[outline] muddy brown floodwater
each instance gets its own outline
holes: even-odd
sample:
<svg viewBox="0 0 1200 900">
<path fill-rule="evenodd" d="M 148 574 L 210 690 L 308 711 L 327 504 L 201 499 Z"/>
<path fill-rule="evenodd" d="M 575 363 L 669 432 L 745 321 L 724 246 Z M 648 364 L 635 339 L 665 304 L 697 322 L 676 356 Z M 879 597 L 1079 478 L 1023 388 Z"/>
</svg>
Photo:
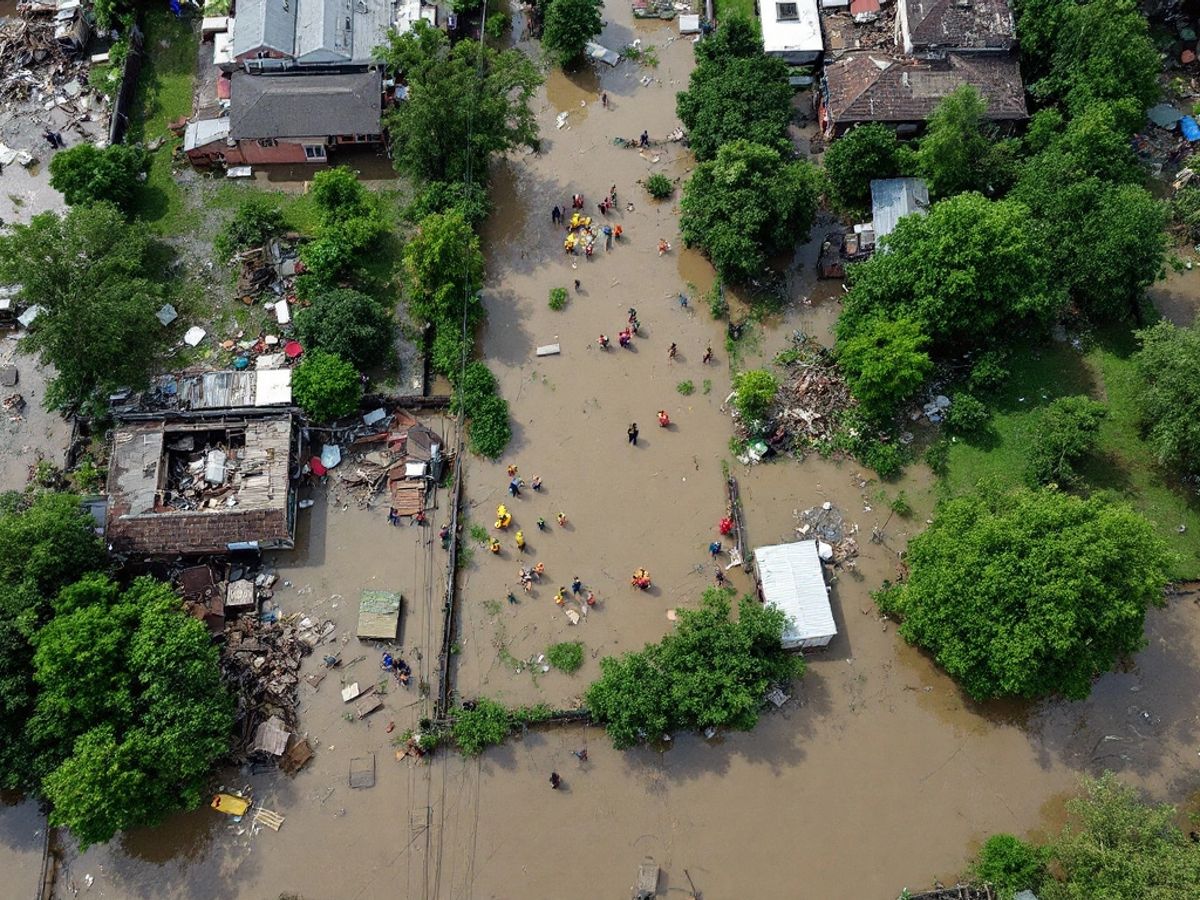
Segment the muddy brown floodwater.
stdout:
<svg viewBox="0 0 1200 900">
<path fill-rule="evenodd" d="M 1192 789 L 1200 732 L 1194 701 L 1200 686 L 1200 630 L 1194 598 L 1181 595 L 1147 617 L 1148 646 L 1125 671 L 1104 676 L 1087 702 L 982 707 L 967 702 L 953 684 L 874 612 L 868 592 L 895 573 L 896 553 L 933 507 L 929 475 L 918 465 L 900 485 L 918 508 L 914 519 L 888 519 L 875 483 L 855 465 L 812 459 L 733 470 L 741 481 L 750 546 L 794 538 L 794 511 L 829 500 L 861 531 L 858 573 L 839 576 L 832 593 L 839 634 L 827 651 L 811 654 L 808 673 L 782 711 L 767 713 L 753 733 L 676 737 L 667 751 L 615 752 L 598 728 L 568 727 L 535 731 L 472 760 L 441 752 L 429 764 L 395 760 L 385 722 L 408 728 L 429 705 L 416 690 L 389 692 L 385 709 L 366 722 L 346 722 L 333 676 L 316 692 L 304 686 L 302 719 L 321 747 L 315 762 L 294 779 L 230 774 L 228 784 L 252 783 L 265 805 L 288 816 L 282 831 L 253 834 L 205 809 L 70 858 L 66 884 L 104 897 L 269 898 L 287 890 L 311 898 L 627 898 L 639 862 L 648 854 L 664 869 L 658 896 L 683 895 L 689 874 L 707 898 L 886 898 L 955 874 L 989 832 L 1054 830 L 1080 773 L 1112 768 L 1158 798 L 1179 801 Z M 602 43 L 619 48 L 637 37 L 660 46 L 660 66 L 644 72 L 631 64 L 567 79 L 553 72 L 541 97 L 542 154 L 513 157 L 494 172 L 496 209 L 487 226 L 488 282 L 482 349 L 512 407 L 515 438 L 498 462 L 468 461 L 470 520 L 490 527 L 497 503 L 506 502 L 516 519 L 498 559 L 478 548 L 462 579 L 462 615 L 455 677 L 459 695 L 567 705 L 597 676 L 599 656 L 639 647 L 667 633 L 669 609 L 694 603 L 713 575 L 706 549 L 724 509 L 721 461 L 728 457 L 729 422 L 720 405 L 731 384 L 722 330 L 695 301 L 687 311 L 676 300 L 688 281 L 707 289 L 713 274 L 698 256 L 679 250 L 676 197 L 655 204 L 636 183 L 654 170 L 682 179 L 694 163 L 677 143 L 642 152 L 613 145 L 613 137 L 663 136 L 675 126 L 674 98 L 692 67 L 692 46 L 665 23 L 634 23 L 625 4 L 610 4 Z M 389 529 L 381 511 L 361 511 L 317 490 L 317 505 L 302 515 L 300 550 L 275 560 L 293 586 L 279 594 L 283 610 L 332 617 L 345 635 L 359 589 L 382 584 L 405 591 L 403 651 L 427 680 L 437 651 L 443 552 L 416 528 Z M 549 210 L 582 192 L 588 212 L 615 182 L 625 240 L 590 261 L 564 256 Z M 758 344 L 769 356 L 798 328 L 825 339 L 836 314 L 835 292 L 812 282 L 811 246 L 799 250 L 790 310 L 769 323 Z M 522 664 L 564 638 L 584 641 L 587 662 L 575 677 Z M 551 597 L 576 574 L 599 600 L 581 624 L 573 627 Z M 355 792 L 345 785 L 349 760 L 374 751 L 379 772 L 375 788 Z M 598 350 L 598 333 L 616 337 L 633 305 L 644 326 L 632 350 Z M 505 467 L 544 480 L 545 490 L 508 499 Z M 515 580 L 520 560 L 545 562 L 547 577 L 531 596 Z M 582 282 L 563 313 L 548 309 L 548 291 Z M 638 565 L 651 569 L 655 589 L 636 593 L 626 581 Z M 345 678 L 372 678 L 378 651 L 371 647 Z M 626 427 L 636 420 L 642 433 L 636 448 L 626 443 Z M 537 345 L 560 343 L 561 355 L 538 359 Z M 523 558 L 511 539 L 518 527 L 529 537 Z M 669 430 L 654 423 L 660 407 L 673 419 Z M 563 790 L 549 790 L 550 771 L 562 774 Z M 874 526 L 885 529 L 882 544 L 867 540 Z M 686 379 L 696 388 L 688 397 L 676 389 Z M 660 236 L 676 248 L 659 257 Z M 717 362 L 700 363 L 710 344 Z M 571 755 L 586 746 L 586 764 Z"/>
</svg>

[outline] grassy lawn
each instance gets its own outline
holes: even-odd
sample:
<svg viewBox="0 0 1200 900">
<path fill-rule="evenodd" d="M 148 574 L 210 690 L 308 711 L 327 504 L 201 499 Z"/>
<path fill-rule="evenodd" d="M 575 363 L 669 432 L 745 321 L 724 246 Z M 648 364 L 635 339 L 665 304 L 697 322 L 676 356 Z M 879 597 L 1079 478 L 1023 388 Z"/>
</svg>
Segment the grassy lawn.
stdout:
<svg viewBox="0 0 1200 900">
<path fill-rule="evenodd" d="M 724 17 L 732 15 L 740 15 L 753 22 L 757 21 L 754 0 L 714 0 L 714 14 L 719 22 Z"/>
<path fill-rule="evenodd" d="M 1003 484 L 1022 484 L 1026 455 L 1041 409 L 1056 397 L 1084 393 L 1106 402 L 1110 415 L 1101 428 L 1099 453 L 1083 470 L 1092 488 L 1114 491 L 1149 518 L 1179 558 L 1171 575 L 1178 579 L 1200 578 L 1200 502 L 1179 481 L 1159 468 L 1139 435 L 1134 397 L 1136 378 L 1130 358 L 1134 345 L 1131 333 L 1106 334 L 1096 346 L 1083 354 L 1062 343 L 1023 350 L 1012 359 L 1010 383 L 996 400 L 991 432 L 969 444 L 958 440 L 952 444 L 944 489 L 953 494 L 965 492 L 981 480 L 994 479 Z M 1182 534 L 1177 529 L 1181 524 L 1187 527 Z"/>
<path fill-rule="evenodd" d="M 172 156 L 181 140 L 170 133 L 169 124 L 181 117 L 190 117 L 193 110 L 193 95 L 197 56 L 198 24 L 195 19 L 177 19 L 166 8 L 147 12 L 145 43 L 146 54 L 139 77 L 137 96 L 132 112 L 127 140 L 132 143 L 163 139 L 163 145 L 152 154 L 148 178 L 135 204 L 135 213 L 155 232 L 163 235 L 182 232 L 195 226 L 197 220 L 184 209 L 183 192 L 173 179 Z"/>
</svg>

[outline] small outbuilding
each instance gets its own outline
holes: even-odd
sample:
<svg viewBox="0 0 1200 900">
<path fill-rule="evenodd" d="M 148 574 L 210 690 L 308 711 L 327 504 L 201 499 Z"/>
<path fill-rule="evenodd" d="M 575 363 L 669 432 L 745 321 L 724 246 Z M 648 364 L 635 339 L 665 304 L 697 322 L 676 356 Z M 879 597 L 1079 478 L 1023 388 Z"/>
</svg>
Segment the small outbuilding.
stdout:
<svg viewBox="0 0 1200 900">
<path fill-rule="evenodd" d="M 779 58 L 790 65 L 806 65 L 816 62 L 821 56 L 824 49 L 820 18 L 816 0 L 765 0 L 760 5 L 761 27 L 765 54 Z"/>
<path fill-rule="evenodd" d="M 783 611 L 787 618 L 781 645 L 786 649 L 802 649 L 824 647 L 837 635 L 837 630 L 816 542 L 811 540 L 755 548 L 754 563 L 757 570 L 760 595 L 764 602 Z"/>
<path fill-rule="evenodd" d="M 930 199 L 927 186 L 923 179 L 909 177 L 905 178 L 876 179 L 869 182 L 872 204 L 872 227 L 875 239 L 878 240 L 892 233 L 900 219 L 911 214 L 925 214 L 930 204 Z"/>
</svg>

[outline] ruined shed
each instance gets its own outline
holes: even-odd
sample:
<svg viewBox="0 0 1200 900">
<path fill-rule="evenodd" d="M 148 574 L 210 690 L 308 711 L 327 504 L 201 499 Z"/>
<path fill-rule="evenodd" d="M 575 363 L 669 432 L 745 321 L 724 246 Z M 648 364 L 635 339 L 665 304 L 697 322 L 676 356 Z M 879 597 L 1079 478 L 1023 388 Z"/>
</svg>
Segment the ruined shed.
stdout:
<svg viewBox="0 0 1200 900">
<path fill-rule="evenodd" d="M 241 549 L 291 549 L 294 545 L 296 494 L 290 479 L 291 463 L 299 452 L 299 436 L 291 413 L 258 418 L 217 415 L 171 420 L 160 417 L 122 423 L 114 429 L 107 488 L 109 498 L 106 536 L 112 553 L 159 556 L 216 554 Z"/>
<path fill-rule="evenodd" d="M 362 591 L 356 634 L 358 638 L 393 641 L 398 639 L 399 623 L 402 598 L 399 593 L 371 590 Z"/>
<path fill-rule="evenodd" d="M 787 619 L 781 640 L 784 649 L 824 648 L 838 634 L 815 540 L 796 542 L 761 547 L 754 550 L 754 563 L 757 570 L 760 593 L 764 602 L 783 611 Z"/>
<path fill-rule="evenodd" d="M 875 179 L 870 181 L 870 188 L 872 207 L 872 228 L 877 241 L 893 232 L 899 220 L 905 216 L 915 213 L 924 215 L 930 204 L 928 188 L 922 179 L 909 177 L 905 178 Z"/>
</svg>

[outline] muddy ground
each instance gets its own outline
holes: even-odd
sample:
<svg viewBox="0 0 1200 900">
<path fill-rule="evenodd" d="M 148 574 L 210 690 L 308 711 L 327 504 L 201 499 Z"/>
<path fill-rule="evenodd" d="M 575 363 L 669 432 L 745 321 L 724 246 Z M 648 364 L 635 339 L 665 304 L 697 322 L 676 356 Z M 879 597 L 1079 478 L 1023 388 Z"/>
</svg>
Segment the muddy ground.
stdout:
<svg viewBox="0 0 1200 900">
<path fill-rule="evenodd" d="M 395 759 L 392 739 L 430 707 L 418 689 L 389 688 L 384 709 L 365 722 L 346 722 L 334 674 L 315 691 L 304 685 L 302 719 L 320 747 L 315 762 L 292 781 L 271 773 L 228 775 L 227 785 L 251 783 L 266 806 L 288 817 L 281 831 L 254 833 L 204 809 L 69 858 L 62 896 L 271 899 L 286 891 L 312 898 L 626 898 L 640 860 L 650 854 L 663 868 L 659 896 L 683 895 L 689 874 L 706 897 L 886 898 L 955 874 L 985 835 L 1001 829 L 1023 835 L 1056 828 L 1079 774 L 1113 768 L 1160 799 L 1180 801 L 1190 792 L 1200 734 L 1193 700 L 1200 688 L 1200 623 L 1190 594 L 1147 616 L 1148 646 L 1126 671 L 1104 676 L 1085 703 L 981 707 L 967 702 L 953 684 L 876 616 L 868 592 L 895 571 L 896 553 L 933 507 L 929 473 L 916 466 L 901 484 L 918 509 L 912 520 L 892 519 L 857 465 L 813 459 L 733 470 L 741 482 L 750 546 L 794 537 L 794 511 L 830 500 L 860 529 L 859 573 L 839 575 L 832 596 L 840 635 L 811 662 L 791 701 L 749 734 L 677 737 L 668 751 L 613 752 L 599 729 L 572 727 L 536 731 L 472 760 L 444 752 L 429 763 Z M 602 43 L 619 48 L 637 36 L 659 45 L 659 69 L 642 71 L 631 64 L 569 79 L 551 73 L 540 108 L 543 154 L 512 158 L 495 173 L 496 212 L 487 226 L 489 316 L 481 347 L 512 406 L 515 436 L 508 455 L 493 465 L 470 459 L 467 486 L 471 520 L 489 526 L 498 502 L 507 502 L 516 520 L 499 559 L 478 549 L 462 580 L 462 624 L 455 676 L 460 693 L 568 706 L 598 672 L 597 657 L 639 647 L 667 632 L 667 610 L 694 602 L 713 574 L 706 548 L 724 511 L 721 461 L 728 458 L 729 423 L 720 406 L 731 383 L 722 330 L 695 301 L 684 311 L 676 299 L 689 281 L 703 292 L 713 275 L 701 258 L 679 250 L 675 198 L 657 205 L 636 184 L 655 169 L 682 179 L 693 163 L 674 143 L 647 155 L 612 145 L 613 136 L 664 135 L 675 126 L 673 93 L 685 85 L 693 50 L 668 24 L 632 22 L 627 7 L 610 5 Z M 301 519 L 298 550 L 275 558 L 290 586 L 278 594 L 283 610 L 332 618 L 346 636 L 359 590 L 380 584 L 405 592 L 402 651 L 426 681 L 437 649 L 444 552 L 420 528 L 389 528 L 381 510 L 362 511 L 321 489 Z M 548 212 L 578 191 L 594 203 L 615 182 L 626 240 L 589 262 L 565 257 Z M 805 267 L 791 278 L 793 306 L 756 333 L 753 343 L 769 357 L 796 328 L 826 338 L 837 304 Z M 587 662 L 577 676 L 514 670 L 513 664 L 567 638 L 585 641 Z M 583 624 L 571 627 L 551 596 L 576 573 L 599 599 Z M 545 561 L 548 579 L 529 597 L 516 584 L 515 526 L 528 535 L 527 561 Z M 634 305 L 644 326 L 632 350 L 597 350 L 597 333 L 616 334 Z M 345 785 L 350 758 L 376 753 L 377 785 L 361 792 Z M 545 491 L 508 501 L 505 466 L 544 479 Z M 377 650 L 349 641 L 342 655 L 366 657 L 341 677 L 359 680 L 377 675 Z M 548 291 L 582 281 L 563 313 L 547 308 Z M 636 565 L 652 570 L 654 591 L 636 593 L 626 581 Z M 569 524 L 540 533 L 534 523 L 563 511 Z M 537 359 L 536 345 L 560 342 L 562 355 Z M 642 431 L 637 448 L 626 443 L 626 426 L 636 420 Z M 670 430 L 653 424 L 660 407 L 673 417 Z M 564 790 L 550 791 L 549 772 L 563 775 Z M 868 541 L 873 526 L 885 527 L 883 544 Z M 686 378 L 697 390 L 685 398 L 675 388 Z M 676 248 L 659 258 L 660 236 Z M 717 361 L 700 364 L 709 344 Z M 587 746 L 586 764 L 570 755 Z"/>
</svg>

